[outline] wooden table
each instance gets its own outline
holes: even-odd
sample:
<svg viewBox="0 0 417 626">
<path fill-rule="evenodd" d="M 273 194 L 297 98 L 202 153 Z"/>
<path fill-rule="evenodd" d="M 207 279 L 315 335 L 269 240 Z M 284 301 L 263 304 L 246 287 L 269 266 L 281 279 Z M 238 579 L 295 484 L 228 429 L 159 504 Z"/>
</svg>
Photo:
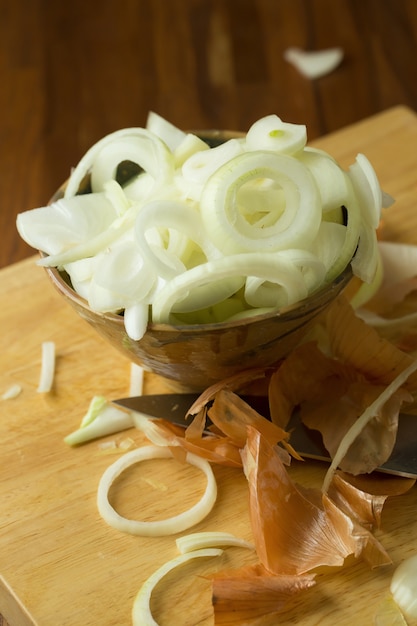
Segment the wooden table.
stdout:
<svg viewBox="0 0 417 626">
<path fill-rule="evenodd" d="M 117 457 L 103 453 L 97 441 L 74 450 L 63 444 L 63 437 L 77 426 L 93 394 L 104 394 L 108 399 L 128 394 L 130 364 L 105 342 L 61 300 L 32 258 L 0 270 L 1 315 L 1 394 L 14 382 L 24 387 L 17 399 L 0 401 L 1 512 L 0 523 L 0 611 L 12 626 L 128 626 L 133 598 L 142 583 L 161 563 L 176 555 L 174 538 L 146 538 L 126 536 L 108 527 L 98 515 L 95 498 L 101 472 Z M 417 552 L 417 486 L 405 495 L 391 500 L 385 507 L 378 537 L 391 555 L 394 565 L 372 572 L 361 562 L 349 561 L 344 568 L 319 573 L 316 587 L 299 596 L 296 605 L 281 618 L 280 624 L 327 625 L 350 626 L 353 621 L 370 624 L 387 595 L 394 566 L 403 558 Z M 328 150 L 347 167 L 358 151 L 365 153 L 373 163 L 385 190 L 396 198 L 396 204 L 387 212 L 385 234 L 395 240 L 417 242 L 417 115 L 407 108 L 398 107 L 316 141 L 316 145 Z M 205 484 L 197 469 L 179 467 L 172 461 L 154 461 L 135 469 L 122 482 L 117 504 L 122 512 L 140 516 L 173 514 L 197 499 Z M 233 547 L 218 563 L 199 562 L 166 579 L 158 588 L 153 605 L 156 618 L 161 625 L 207 625 L 212 623 L 209 586 L 199 575 L 213 568 L 238 565 L 255 559 L 251 552 Z M 238 470 L 214 467 L 219 489 L 219 498 L 211 514 L 193 530 L 227 530 L 245 539 L 251 539 L 245 479 Z M 54 391 L 43 396 L 36 391 L 40 371 L 41 341 L 55 340 L 58 355 Z M 318 485 L 325 471 L 322 464 L 311 462 L 292 466 L 293 477 L 307 485 Z M 145 381 L 145 392 L 168 389 L 165 382 L 149 374 Z M 141 445 L 141 435 L 130 431 L 106 439 L 120 441 L 130 436 Z"/>
</svg>

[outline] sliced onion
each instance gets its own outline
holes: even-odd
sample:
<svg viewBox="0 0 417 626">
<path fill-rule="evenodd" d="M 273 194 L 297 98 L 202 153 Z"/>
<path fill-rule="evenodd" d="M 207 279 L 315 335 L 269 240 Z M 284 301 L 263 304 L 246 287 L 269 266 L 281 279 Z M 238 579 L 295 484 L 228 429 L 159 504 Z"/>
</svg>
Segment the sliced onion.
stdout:
<svg viewBox="0 0 417 626">
<path fill-rule="evenodd" d="M 42 343 L 42 351 L 41 372 L 37 392 L 42 393 L 46 393 L 50 391 L 54 382 L 55 370 L 55 342 L 51 341 L 46 341 Z"/>
<path fill-rule="evenodd" d="M 16 398 L 22 391 L 22 386 L 17 383 L 16 383 L 14 384 L 13 384 L 4 391 L 1 397 L 3 401 L 4 400 L 8 400 Z"/>
<path fill-rule="evenodd" d="M 333 265 L 326 275 L 326 282 L 330 282 L 340 274 L 350 263 L 358 247 L 360 232 L 362 221 L 359 204 L 354 193 L 352 187 L 345 207 L 347 215 L 347 220 L 345 236 L 343 244 Z"/>
<path fill-rule="evenodd" d="M 417 618 L 417 554 L 405 559 L 397 568 L 394 573 L 391 581 L 390 588 L 393 597 L 395 601 L 407 617 L 412 618 Z"/>
<path fill-rule="evenodd" d="M 146 127 L 149 132 L 153 133 L 166 143 L 170 150 L 173 151 L 183 142 L 186 136 L 186 133 L 155 112 L 154 111 L 150 111 L 147 116 Z"/>
<path fill-rule="evenodd" d="M 197 152 L 190 156 L 185 162 L 182 167 L 182 176 L 187 183 L 196 184 L 203 186 L 211 175 L 220 167 L 235 157 L 243 152 L 243 147 L 242 142 L 238 139 L 231 139 L 211 149 Z"/>
<path fill-rule="evenodd" d="M 345 205 L 349 197 L 349 185 L 347 179 L 347 175 L 333 158 L 329 155 L 321 151 L 306 147 L 298 157 L 308 168 L 312 174 L 316 182 L 320 194 L 322 210 L 324 214 L 334 209 Z"/>
<path fill-rule="evenodd" d="M 90 238 L 82 241 L 73 246 L 58 253 L 51 254 L 39 260 L 37 265 L 48 267 L 60 267 L 73 262 L 100 254 L 107 249 L 116 240 L 133 227 L 135 217 L 140 207 L 134 203 L 124 214 L 118 217 L 106 228 L 102 230 Z M 92 197 L 98 202 L 95 193 Z"/>
<path fill-rule="evenodd" d="M 144 367 L 136 363 L 132 362 L 130 366 L 130 377 L 129 396 L 139 396 L 143 394 L 144 372 Z"/>
<path fill-rule="evenodd" d="M 148 578 L 142 586 L 135 598 L 132 609 L 132 618 L 133 626 L 158 626 L 157 622 L 153 619 L 150 609 L 151 596 L 155 587 L 163 577 L 177 567 L 195 558 L 220 556 L 224 552 L 220 549 L 213 548 L 197 550 L 184 554 L 180 555 L 165 563 Z"/>
<path fill-rule="evenodd" d="M 285 50 L 284 55 L 285 60 L 292 64 L 302 75 L 309 79 L 313 80 L 321 77 L 331 72 L 341 63 L 344 54 L 342 48 L 338 47 L 321 50 L 303 50 L 297 47 L 290 47 Z"/>
<path fill-rule="evenodd" d="M 282 285 L 275 281 L 266 280 L 262 277 L 248 276 L 245 282 L 245 289 L 244 294 L 246 302 L 251 306 L 259 308 L 269 307 L 275 308 L 288 305 L 288 293 Z M 306 251 L 292 249 L 278 253 L 283 257 L 295 265 L 300 271 L 304 279 L 306 288 L 306 294 L 312 292 L 322 284 L 326 271 L 322 262 L 314 255 Z"/>
<path fill-rule="evenodd" d="M 246 150 L 269 150 L 287 154 L 291 154 L 298 153 L 305 146 L 307 139 L 307 135 L 306 126 L 302 125 L 283 122 L 277 115 L 272 114 L 258 120 L 251 126 L 246 135 Z"/>
<path fill-rule="evenodd" d="M 193 249 L 197 246 L 201 248 L 207 260 L 219 254 L 206 235 L 200 215 L 196 208 L 181 202 L 159 200 L 146 204 L 137 216 L 135 226 L 135 235 L 138 246 L 141 252 L 162 278 L 170 278 L 186 269 L 184 263 L 187 259 L 181 259 L 187 246 L 191 241 Z M 147 234 L 150 229 L 168 230 L 169 243 L 166 250 L 162 236 L 159 237 L 160 245 L 151 245 Z M 180 238 L 175 240 L 177 245 L 171 244 L 176 232 L 180 234 Z"/>
<path fill-rule="evenodd" d="M 126 307 L 124 311 L 124 324 L 127 335 L 135 341 L 139 341 L 143 336 L 145 334 L 149 319 L 149 304 L 140 302 Z"/>
<path fill-rule="evenodd" d="M 359 153 L 356 158 L 355 163 L 350 166 L 349 171 L 349 175 L 361 206 L 361 211 L 362 219 L 370 225 L 374 230 L 378 227 L 381 217 L 381 211 L 383 198 L 381 188 L 377 176 L 373 167 L 365 155 Z"/>
<path fill-rule="evenodd" d="M 153 265 L 148 262 L 136 244 L 127 237 L 123 237 L 116 241 L 105 251 L 97 256 L 91 281 L 91 292 L 88 298 L 91 307 L 97 311 L 116 311 L 123 308 L 144 302 L 156 283 L 157 279 L 157 274 Z"/>
<path fill-rule="evenodd" d="M 128 453 L 120 458 L 105 471 L 100 480 L 98 488 L 97 501 L 99 513 L 108 524 L 120 531 L 135 535 L 148 536 L 164 536 L 181 532 L 196 524 L 206 517 L 214 505 L 217 495 L 217 488 L 214 475 L 210 465 L 207 461 L 191 453 L 187 453 L 186 462 L 202 470 L 207 477 L 207 486 L 202 498 L 188 510 L 175 516 L 162 520 L 147 522 L 128 519 L 118 514 L 108 500 L 109 491 L 113 483 L 124 470 L 140 461 L 155 458 L 174 458 L 171 450 L 166 446 L 156 446 L 152 445 L 139 448 Z"/>
<path fill-rule="evenodd" d="M 377 274 L 380 263 L 377 236 L 375 230 L 371 227 L 366 222 L 362 221 L 360 225 L 358 246 L 351 263 L 353 273 L 365 283 L 370 284 L 377 278 Z"/>
<path fill-rule="evenodd" d="M 248 152 L 236 157 L 216 171 L 210 178 L 204 188 L 200 204 L 202 216 L 208 233 L 214 244 L 226 254 L 239 252 L 260 251 L 267 253 L 288 248 L 297 247 L 307 248 L 318 232 L 321 220 L 321 209 L 318 189 L 308 168 L 298 160 L 288 155 L 264 151 Z M 285 200 L 284 213 L 279 215 L 275 223 L 265 228 L 250 224 L 243 216 L 237 201 L 238 193 L 245 183 L 262 179 L 270 179 L 284 191 Z"/>
<path fill-rule="evenodd" d="M 191 133 L 189 133 L 183 138 L 182 142 L 173 150 L 175 167 L 179 169 L 191 156 L 198 152 L 211 149 L 209 145 L 197 136 Z"/>
<path fill-rule="evenodd" d="M 307 296 L 307 288 L 301 272 L 291 261 L 279 253 L 272 254 L 252 253 L 246 254 L 234 255 L 225 259 L 217 259 L 198 266 L 176 277 L 154 296 L 152 307 L 152 318 L 154 323 L 168 323 L 171 310 L 195 310 L 209 306 L 221 301 L 236 291 L 248 275 L 258 277 L 276 284 L 281 285 L 286 295 L 286 304 L 291 304 Z"/>
<path fill-rule="evenodd" d="M 91 169 L 101 153 L 105 148 L 106 160 L 112 164 L 105 166 L 107 170 L 113 169 L 114 162 L 111 145 L 116 146 L 120 140 L 136 148 L 137 162 L 143 169 L 151 174 L 155 182 L 155 189 L 159 187 L 172 177 L 173 167 L 172 155 L 165 143 L 154 134 L 143 128 L 127 128 L 110 133 L 97 142 L 86 152 L 72 172 L 68 181 L 65 191 L 65 198 L 73 197 L 78 192 L 81 182 Z"/>
<path fill-rule="evenodd" d="M 210 531 L 206 532 L 193 533 L 180 537 L 176 541 L 176 545 L 181 554 L 188 553 L 197 550 L 221 546 L 223 547 L 234 546 L 255 550 L 255 545 L 242 539 L 241 539 L 230 533 Z"/>
<path fill-rule="evenodd" d="M 103 397 L 94 397 L 91 402 L 88 410 L 81 423 L 79 428 L 68 435 L 64 439 L 65 443 L 71 446 L 75 446 L 89 441 L 125 430 L 133 427 L 134 425 L 132 414 L 115 406 L 110 404 Z"/>
<path fill-rule="evenodd" d="M 67 199 L 61 199 L 47 206 L 24 212 L 18 215 L 16 224 L 19 234 L 29 245 L 50 255 L 58 255 L 66 250 L 71 249 L 98 236 L 109 227 L 117 217 L 117 211 L 104 194 L 86 194 Z"/>
</svg>

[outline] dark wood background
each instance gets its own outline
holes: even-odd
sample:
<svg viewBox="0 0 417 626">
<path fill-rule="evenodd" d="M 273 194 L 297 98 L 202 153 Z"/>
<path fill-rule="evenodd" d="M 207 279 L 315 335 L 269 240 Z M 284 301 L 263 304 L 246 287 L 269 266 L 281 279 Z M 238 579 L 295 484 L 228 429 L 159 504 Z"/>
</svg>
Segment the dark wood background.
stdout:
<svg viewBox="0 0 417 626">
<path fill-rule="evenodd" d="M 34 253 L 19 238 L 15 229 L 16 213 L 45 204 L 87 148 L 104 135 L 121 127 L 145 125 L 148 110 L 154 110 L 182 128 L 223 128 L 245 130 L 260 116 L 275 112 L 286 121 L 307 123 L 310 139 L 315 138 L 397 104 L 405 104 L 417 111 L 417 0 L 69 0 L 0 0 L 0 268 Z M 304 78 L 282 58 L 285 48 L 296 45 L 311 51 L 339 45 L 345 50 L 345 61 L 335 72 L 314 81 Z"/>
<path fill-rule="evenodd" d="M 400 103 L 417 110 L 417 0 L 87 0 L 0 0 L 0 268 L 33 253 L 19 238 L 15 230 L 16 213 L 45 204 L 87 148 L 104 135 L 123 126 L 143 126 L 151 108 L 183 128 L 224 128 L 245 130 L 259 117 L 274 112 L 285 120 L 306 123 L 311 139 Z M 282 58 L 284 50 L 291 45 L 310 50 L 341 46 L 345 52 L 344 63 L 333 73 L 313 81 L 304 78 Z"/>
</svg>

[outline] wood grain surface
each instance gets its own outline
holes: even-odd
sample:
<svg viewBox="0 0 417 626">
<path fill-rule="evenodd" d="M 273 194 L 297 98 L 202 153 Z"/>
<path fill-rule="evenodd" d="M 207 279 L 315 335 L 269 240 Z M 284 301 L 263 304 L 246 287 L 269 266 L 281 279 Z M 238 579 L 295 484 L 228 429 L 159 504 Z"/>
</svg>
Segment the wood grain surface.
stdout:
<svg viewBox="0 0 417 626">
<path fill-rule="evenodd" d="M 11 626 L 129 626 L 132 601 L 141 584 L 160 565 L 176 555 L 175 536 L 159 538 L 130 537 L 108 527 L 99 516 L 96 505 L 97 484 L 105 468 L 118 457 L 103 453 L 97 441 L 72 450 L 63 443 L 63 437 L 77 427 L 93 394 L 103 394 L 110 399 L 129 393 L 129 362 L 101 339 L 58 295 L 33 257 L 1 269 L 0 350 L 2 392 L 17 381 L 24 389 L 16 399 L 0 402 L 1 513 L 0 518 L 0 610 Z M 417 551 L 417 487 L 387 502 L 377 536 L 393 558 L 393 565 L 372 572 L 362 561 L 349 560 L 343 568 L 320 571 L 314 588 L 300 595 L 280 619 L 280 625 L 344 626 L 372 624 L 389 594 L 389 584 L 396 564 Z M 386 238 L 417 243 L 417 115 L 407 108 L 397 107 L 316 141 L 316 145 L 329 151 L 346 167 L 360 150 L 371 158 L 385 190 L 396 198 L 396 204 L 384 215 Z M 147 462 L 122 478 L 115 493 L 115 505 L 121 513 L 144 519 L 171 516 L 199 498 L 205 483 L 197 470 L 166 461 Z M 155 617 L 162 626 L 208 626 L 213 623 L 208 582 L 201 575 L 215 569 L 252 562 L 254 554 L 234 547 L 215 563 L 198 563 L 172 574 L 158 586 L 152 605 Z M 214 466 L 219 492 L 218 499 L 210 515 L 192 530 L 225 530 L 251 541 L 246 482 L 241 471 Z M 36 392 L 40 371 L 41 341 L 54 340 L 57 348 L 57 368 L 53 392 L 43 395 Z M 291 476 L 306 486 L 319 486 L 326 468 L 318 462 L 292 463 Z M 145 393 L 168 390 L 167 382 L 148 374 L 145 380 Z M 130 431 L 106 438 L 117 443 L 129 436 L 139 445 L 145 442 L 139 433 Z M 275 618 L 258 622 L 258 626 L 276 626 Z"/>
<path fill-rule="evenodd" d="M 400 103 L 417 111 L 417 82 L 415 78 L 417 51 L 417 2 L 413 0 L 87 0 L 55 1 L 49 0 L 0 0 L 0 233 L 0 268 L 32 253 L 15 232 L 16 213 L 45 204 L 89 146 L 109 132 L 127 126 L 142 126 L 151 108 L 183 128 L 226 128 L 245 131 L 258 117 L 275 112 L 287 121 L 306 123 L 311 140 Z M 284 60 L 283 53 L 290 45 L 313 51 L 341 45 L 346 56 L 335 72 L 314 81 L 305 78 Z"/>
</svg>

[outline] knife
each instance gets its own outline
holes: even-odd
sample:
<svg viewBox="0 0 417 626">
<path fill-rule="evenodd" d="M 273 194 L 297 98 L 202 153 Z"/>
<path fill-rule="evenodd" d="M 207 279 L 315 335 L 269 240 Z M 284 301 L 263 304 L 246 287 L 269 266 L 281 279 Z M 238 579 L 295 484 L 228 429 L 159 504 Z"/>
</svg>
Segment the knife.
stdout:
<svg viewBox="0 0 417 626">
<path fill-rule="evenodd" d="M 192 419 L 189 415 L 189 411 L 194 402 L 198 399 L 199 394 L 152 394 L 113 400 L 115 404 L 154 418 L 162 418 L 178 425 L 185 426 L 189 425 Z M 389 460 L 379 467 L 378 471 L 410 478 L 417 478 L 417 417 L 406 413 L 400 414 L 396 443 Z M 330 462 L 330 456 L 323 444 L 321 434 L 317 431 L 307 428 L 302 422 L 298 413 L 295 411 L 286 429 L 292 431 L 291 438 L 291 444 L 302 457 Z M 265 417 L 270 418 L 268 399 L 266 396 L 241 396 L 244 401 Z"/>
</svg>

